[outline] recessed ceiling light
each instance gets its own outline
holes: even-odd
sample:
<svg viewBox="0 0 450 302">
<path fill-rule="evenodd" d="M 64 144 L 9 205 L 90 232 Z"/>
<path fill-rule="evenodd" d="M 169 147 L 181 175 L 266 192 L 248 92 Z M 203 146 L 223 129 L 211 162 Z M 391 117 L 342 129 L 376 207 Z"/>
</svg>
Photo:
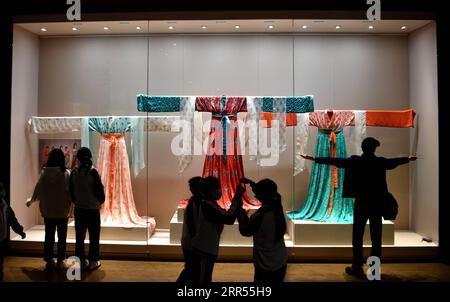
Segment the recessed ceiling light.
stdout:
<svg viewBox="0 0 450 302">
<path fill-rule="evenodd" d="M 168 26 L 169 31 L 170 30 L 173 30 L 175 28 L 172 26 Z"/>
<path fill-rule="evenodd" d="M 309 27 L 307 25 L 303 25 L 302 27 L 303 29 L 307 29 Z"/>
<path fill-rule="evenodd" d="M 269 29 L 273 29 L 275 27 L 273 25 L 269 25 L 268 27 Z"/>
<path fill-rule="evenodd" d="M 76 27 L 72 27 L 73 32 L 74 31 L 77 31 L 79 29 Z"/>
<path fill-rule="evenodd" d="M 136 27 L 137 30 L 141 30 L 141 27 L 139 26 Z"/>
<path fill-rule="evenodd" d="M 109 30 L 109 27 L 104 26 L 106 27 L 102 28 L 105 30 Z"/>
<path fill-rule="evenodd" d="M 201 28 L 205 30 L 206 28 L 207 30 L 207 26 L 206 25 L 202 25 Z"/>
<path fill-rule="evenodd" d="M 371 25 L 367 28 L 370 29 L 374 29 L 374 26 Z"/>
<path fill-rule="evenodd" d="M 240 29 L 240 25 L 235 25 L 235 29 Z"/>
<path fill-rule="evenodd" d="M 42 33 L 43 32 L 46 32 L 48 30 L 45 28 L 41 28 Z"/>
<path fill-rule="evenodd" d="M 406 29 L 406 26 L 402 26 L 401 29 L 404 30 Z"/>
<path fill-rule="evenodd" d="M 337 29 L 341 29 L 341 26 L 340 25 L 336 25 L 335 28 Z"/>
</svg>

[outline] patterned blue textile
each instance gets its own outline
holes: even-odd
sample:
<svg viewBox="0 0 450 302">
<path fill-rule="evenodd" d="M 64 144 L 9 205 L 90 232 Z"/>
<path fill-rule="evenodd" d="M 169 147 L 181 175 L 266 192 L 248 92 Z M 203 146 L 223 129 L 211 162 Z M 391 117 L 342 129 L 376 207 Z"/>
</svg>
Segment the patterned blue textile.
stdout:
<svg viewBox="0 0 450 302">
<path fill-rule="evenodd" d="M 313 112 L 314 110 L 314 96 L 312 95 L 306 95 L 308 96 L 292 97 L 287 97 L 286 102 L 286 112 L 289 113 L 300 113 Z"/>
<path fill-rule="evenodd" d="M 286 97 L 286 113 L 299 113 L 314 112 L 314 96 L 310 95 L 305 95 L 307 96 L 302 96 Z M 274 97 L 263 97 L 263 112 L 273 112 L 273 103 Z"/>
<path fill-rule="evenodd" d="M 150 96 L 142 94 L 137 95 L 137 106 L 139 112 L 180 112 L 180 105 L 181 97 L 177 96 Z"/>
<path fill-rule="evenodd" d="M 123 134 L 127 132 L 131 129 L 131 122 L 130 118 L 126 117 L 112 117 L 108 118 L 89 118 L 89 126 L 90 130 L 100 133 L 105 134 Z"/>
<path fill-rule="evenodd" d="M 150 96 L 142 94 L 137 95 L 137 104 L 139 112 L 180 112 L 180 105 L 181 97 L 177 96 Z M 299 113 L 314 112 L 314 96 L 310 95 L 300 96 L 286 97 L 286 113 Z M 273 112 L 273 103 L 274 97 L 263 97 L 263 112 Z"/>
</svg>

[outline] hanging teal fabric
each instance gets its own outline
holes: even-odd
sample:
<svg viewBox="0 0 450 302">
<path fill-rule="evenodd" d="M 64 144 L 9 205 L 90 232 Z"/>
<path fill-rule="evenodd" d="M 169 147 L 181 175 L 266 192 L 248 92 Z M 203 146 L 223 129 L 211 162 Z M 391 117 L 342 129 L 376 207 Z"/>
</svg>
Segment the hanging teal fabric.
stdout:
<svg viewBox="0 0 450 302">
<path fill-rule="evenodd" d="M 263 112 L 273 112 L 273 97 L 263 97 L 262 100 L 262 108 Z"/>
<path fill-rule="evenodd" d="M 342 197 L 342 190 L 343 186 L 337 184 L 342 184 L 344 180 L 344 169 L 339 169 L 328 165 L 318 164 L 314 163 L 312 167 L 309 189 L 304 206 L 301 210 L 287 213 L 289 218 L 299 220 L 309 220 L 321 222 L 336 223 L 353 223 L 353 209 L 354 199 Z M 317 136 L 317 143 L 315 153 L 315 157 L 330 157 L 334 155 L 337 158 L 347 158 L 344 133 L 341 128 L 331 128 L 329 129 L 319 129 Z M 333 174 L 335 168 L 335 176 Z"/>
<path fill-rule="evenodd" d="M 130 131 L 131 151 L 131 155 L 129 159 L 130 166 L 131 166 L 135 177 L 139 174 L 141 170 L 145 168 L 144 151 L 144 123 L 145 117 L 94 117 L 89 119 L 89 129 L 102 134 L 124 134 Z M 90 144 L 92 153 L 95 159 L 97 152 L 97 148 L 94 148 L 95 144 Z"/>
<path fill-rule="evenodd" d="M 124 134 L 130 130 L 131 126 L 129 118 L 123 117 L 114 117 L 90 117 L 88 120 L 88 125 L 90 130 L 101 134 Z M 93 142 L 89 136 L 89 144 L 90 148 L 93 158 L 94 163 L 98 163 L 99 159 L 98 157 L 99 151 L 99 146 L 97 140 Z"/>
<path fill-rule="evenodd" d="M 306 95 L 304 96 L 297 96 L 287 97 L 286 100 L 286 112 L 289 113 L 298 113 L 313 112 L 314 110 L 314 96 L 312 95 Z"/>
<path fill-rule="evenodd" d="M 314 112 L 314 95 L 306 95 L 304 96 L 278 97 L 262 97 L 262 108 L 263 112 L 274 112 L 274 101 L 278 99 L 285 99 L 285 112 L 290 113 L 297 113 Z"/>
<path fill-rule="evenodd" d="M 177 96 L 152 96 L 141 94 L 137 95 L 137 106 L 139 112 L 180 112 L 180 107 L 181 97 Z"/>
<path fill-rule="evenodd" d="M 124 134 L 130 130 L 131 126 L 130 118 L 126 117 L 93 117 L 89 119 L 89 128 L 94 131 L 98 132 L 102 134 Z"/>
<path fill-rule="evenodd" d="M 181 96 L 152 96 L 141 94 L 137 94 L 137 107 L 139 112 L 177 112 L 181 111 Z M 297 113 L 314 112 L 314 95 L 304 95 L 306 96 L 274 97 L 255 97 L 262 100 L 262 106 L 263 112 L 273 112 L 274 108 L 274 99 L 282 98 L 286 100 L 286 113 Z"/>
</svg>

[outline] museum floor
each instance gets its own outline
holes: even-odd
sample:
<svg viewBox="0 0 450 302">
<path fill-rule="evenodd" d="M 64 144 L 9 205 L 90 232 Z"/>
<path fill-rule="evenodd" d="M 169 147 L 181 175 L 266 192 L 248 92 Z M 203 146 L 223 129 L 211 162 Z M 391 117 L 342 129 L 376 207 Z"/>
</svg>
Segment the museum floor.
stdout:
<svg viewBox="0 0 450 302">
<path fill-rule="evenodd" d="M 171 282 L 176 280 L 184 264 L 180 262 L 127 261 L 121 260 L 103 260 L 101 268 L 94 272 L 83 274 L 82 281 L 92 282 Z M 382 266 L 382 280 L 394 282 L 405 281 L 424 282 L 450 282 L 450 265 L 435 263 L 389 263 Z M 4 271 L 5 275 L 4 282 L 65 281 L 65 273 L 43 273 L 44 263 L 41 258 L 31 257 L 7 257 L 5 261 Z M 352 282 L 358 280 L 344 273 L 345 264 L 315 264 L 295 263 L 289 264 L 285 281 L 294 282 L 314 282 L 318 281 L 333 282 Z M 249 263 L 217 263 L 214 270 L 213 281 L 227 282 L 232 281 L 252 281 L 253 275 L 253 265 Z"/>
</svg>

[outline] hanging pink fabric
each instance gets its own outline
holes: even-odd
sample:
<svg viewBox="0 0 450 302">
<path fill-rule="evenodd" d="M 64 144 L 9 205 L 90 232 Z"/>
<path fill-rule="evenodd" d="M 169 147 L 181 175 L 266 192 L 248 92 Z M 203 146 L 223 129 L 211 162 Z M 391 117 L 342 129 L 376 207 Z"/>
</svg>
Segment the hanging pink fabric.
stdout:
<svg viewBox="0 0 450 302">
<path fill-rule="evenodd" d="M 97 168 L 100 174 L 105 190 L 106 199 L 101 209 L 101 219 L 103 224 L 116 224 L 128 226 L 137 225 L 145 226 L 147 223 L 147 219 L 138 215 L 135 205 L 132 189 L 129 162 L 125 139 L 123 134 L 101 134 L 98 159 L 97 164 Z M 156 225 L 149 220 L 149 226 L 152 230 Z"/>
</svg>

